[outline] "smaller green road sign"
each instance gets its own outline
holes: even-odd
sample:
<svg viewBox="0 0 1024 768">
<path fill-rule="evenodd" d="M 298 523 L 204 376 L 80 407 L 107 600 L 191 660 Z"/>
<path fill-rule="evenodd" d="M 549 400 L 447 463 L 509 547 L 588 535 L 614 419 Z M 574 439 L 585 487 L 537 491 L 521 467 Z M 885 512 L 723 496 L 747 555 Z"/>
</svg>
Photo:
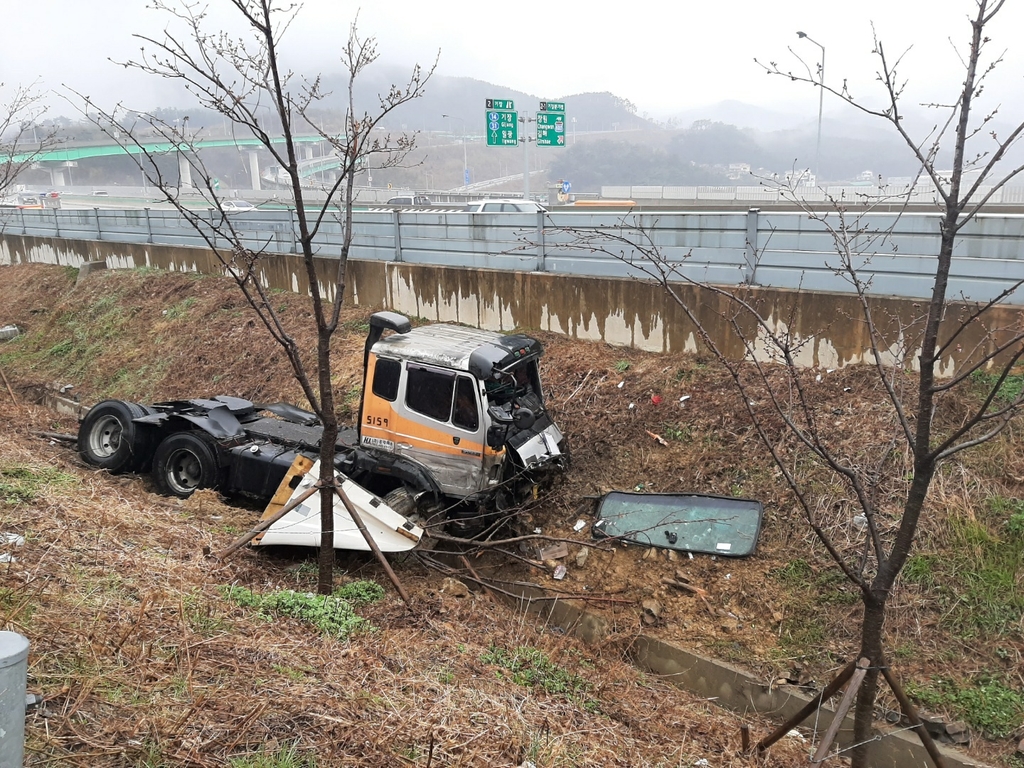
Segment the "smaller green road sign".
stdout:
<svg viewBox="0 0 1024 768">
<path fill-rule="evenodd" d="M 506 111 L 514 110 L 514 104 L 513 100 L 507 99 L 485 99 L 485 108 L 490 111 L 491 110 Z"/>
<path fill-rule="evenodd" d="M 563 113 L 538 112 L 536 116 L 537 128 L 537 146 L 565 146 L 565 118 Z"/>
<path fill-rule="evenodd" d="M 543 112 L 559 112 L 564 114 L 565 110 L 565 102 L 541 101 L 539 109 Z"/>
<path fill-rule="evenodd" d="M 487 144 L 489 146 L 518 146 L 518 113 L 514 111 L 492 109 L 485 112 Z"/>
</svg>

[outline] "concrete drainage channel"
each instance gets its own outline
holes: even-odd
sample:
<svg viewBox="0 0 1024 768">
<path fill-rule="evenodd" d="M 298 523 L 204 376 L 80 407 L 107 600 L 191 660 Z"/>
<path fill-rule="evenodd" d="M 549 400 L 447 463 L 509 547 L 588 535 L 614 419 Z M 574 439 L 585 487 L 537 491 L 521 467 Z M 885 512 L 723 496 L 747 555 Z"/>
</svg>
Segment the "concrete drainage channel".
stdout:
<svg viewBox="0 0 1024 768">
<path fill-rule="evenodd" d="M 671 643 L 641 635 L 632 642 L 631 659 L 642 670 L 656 674 L 680 688 L 741 714 L 748 713 L 782 722 L 794 715 L 813 698 L 788 686 L 769 686 L 737 667 L 702 656 Z M 607 620 L 564 602 L 531 602 L 532 595 L 524 592 L 518 606 L 543 617 L 545 624 L 557 626 L 590 644 L 600 644 L 608 635 Z M 914 731 L 876 727 L 876 740 L 872 752 L 872 768 L 930 768 L 933 764 Z M 937 744 L 947 768 L 989 768 L 947 747 Z M 814 726 L 819 736 L 833 721 L 833 709 L 822 706 L 817 715 L 805 721 Z M 836 739 L 841 750 L 852 745 L 853 717 L 847 716 Z M 767 734 L 752 735 L 752 743 Z"/>
<path fill-rule="evenodd" d="M 781 722 L 792 716 L 813 698 L 788 686 L 769 686 L 737 667 L 702 656 L 676 645 L 650 637 L 641 635 L 634 640 L 631 650 L 632 659 L 639 668 L 658 675 L 680 688 L 739 713 L 755 713 Z M 534 602 L 530 599 L 540 594 L 524 592 L 517 606 L 542 617 L 545 624 L 557 626 L 590 644 L 600 644 L 608 635 L 607 621 L 566 602 Z M 874 768 L 929 768 L 932 764 L 917 736 L 908 730 L 879 729 L 873 750 Z M 62 414 L 81 418 L 86 408 L 63 387 L 52 384 L 39 393 L 41 403 Z M 938 744 L 947 768 L 987 768 L 984 764 L 973 761 L 961 754 Z M 839 731 L 837 741 L 842 749 L 852 745 L 853 719 L 848 716 Z M 829 727 L 833 718 L 833 710 L 827 706 L 820 709 L 813 722 L 819 734 Z"/>
</svg>

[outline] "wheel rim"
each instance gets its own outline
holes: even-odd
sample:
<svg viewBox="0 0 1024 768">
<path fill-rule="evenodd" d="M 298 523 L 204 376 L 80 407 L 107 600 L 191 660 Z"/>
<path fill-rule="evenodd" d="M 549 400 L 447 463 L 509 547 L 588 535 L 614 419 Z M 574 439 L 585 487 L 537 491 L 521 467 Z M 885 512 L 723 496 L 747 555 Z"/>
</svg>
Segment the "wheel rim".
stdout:
<svg viewBox="0 0 1024 768">
<path fill-rule="evenodd" d="M 167 468 L 166 473 L 168 485 L 177 493 L 185 494 L 190 493 L 200 487 L 203 477 L 203 471 L 201 459 L 189 449 L 179 449 L 171 453 L 167 461 Z"/>
<path fill-rule="evenodd" d="M 123 432 L 123 426 L 120 420 L 113 416 L 105 416 L 94 425 L 89 435 L 89 451 L 98 458 L 104 459 L 113 456 L 120 449 Z"/>
</svg>

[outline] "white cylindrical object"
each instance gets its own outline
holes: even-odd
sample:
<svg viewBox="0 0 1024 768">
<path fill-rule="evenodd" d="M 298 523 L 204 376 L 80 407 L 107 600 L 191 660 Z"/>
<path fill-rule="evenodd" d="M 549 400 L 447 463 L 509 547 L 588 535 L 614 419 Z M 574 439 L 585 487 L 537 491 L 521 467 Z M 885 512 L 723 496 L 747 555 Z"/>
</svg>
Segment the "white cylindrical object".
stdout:
<svg viewBox="0 0 1024 768">
<path fill-rule="evenodd" d="M 0 766 L 7 768 L 22 768 L 24 752 L 24 734 L 26 707 L 28 640 L 18 633 L 0 630 Z"/>
</svg>

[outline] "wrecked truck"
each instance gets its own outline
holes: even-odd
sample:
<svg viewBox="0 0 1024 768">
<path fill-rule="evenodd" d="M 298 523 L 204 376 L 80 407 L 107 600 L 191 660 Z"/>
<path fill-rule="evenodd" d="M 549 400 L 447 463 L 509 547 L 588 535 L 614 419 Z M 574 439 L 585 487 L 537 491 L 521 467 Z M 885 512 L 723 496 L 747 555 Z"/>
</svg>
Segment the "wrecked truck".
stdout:
<svg viewBox="0 0 1024 768">
<path fill-rule="evenodd" d="M 523 500 L 569 464 L 566 441 L 545 405 L 538 364 L 544 349 L 537 339 L 445 324 L 412 327 L 408 319 L 392 311 L 372 314 L 363 355 L 363 392 L 356 426 L 341 429 L 336 445 L 336 470 L 399 514 L 437 520 L 439 516 L 466 533 L 494 519 L 495 515 Z M 323 428 L 313 413 L 286 403 L 259 404 L 240 398 L 222 395 L 144 405 L 120 400 L 101 401 L 84 415 L 78 431 L 78 450 L 85 463 L 113 472 L 150 472 L 160 493 L 185 498 L 201 487 L 264 501 L 274 497 L 297 459 L 317 460 Z M 296 474 L 288 482 L 299 484 Z"/>
</svg>

